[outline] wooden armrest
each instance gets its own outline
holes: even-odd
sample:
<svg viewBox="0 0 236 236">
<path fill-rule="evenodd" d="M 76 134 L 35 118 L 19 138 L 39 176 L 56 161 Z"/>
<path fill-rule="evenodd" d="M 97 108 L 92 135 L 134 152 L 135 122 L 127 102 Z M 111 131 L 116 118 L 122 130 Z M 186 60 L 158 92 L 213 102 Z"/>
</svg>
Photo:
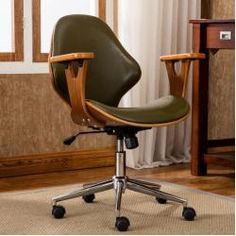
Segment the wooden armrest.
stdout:
<svg viewBox="0 0 236 236">
<path fill-rule="evenodd" d="M 189 59 L 192 60 L 201 59 L 205 59 L 205 57 L 206 57 L 204 53 L 182 53 L 182 54 L 166 55 L 160 57 L 160 60 L 163 61 L 174 61 L 185 60 Z"/>
<path fill-rule="evenodd" d="M 49 57 L 49 64 L 56 63 L 66 63 L 67 65 L 65 69 L 65 73 L 68 91 L 70 99 L 70 104 L 72 109 L 71 114 L 72 120 L 76 123 L 80 125 L 87 126 L 101 125 L 101 123 L 93 118 L 88 111 L 86 106 L 85 91 L 86 80 L 88 64 L 88 60 L 94 58 L 95 56 L 93 52 L 80 52 L 76 53 L 72 53 L 55 56 Z M 74 63 L 76 61 L 82 61 L 78 65 L 76 70 Z"/>
<path fill-rule="evenodd" d="M 189 75 L 189 71 L 190 65 L 193 60 L 199 60 L 204 59 L 206 58 L 205 54 L 201 53 L 184 53 L 180 54 L 162 56 L 161 55 L 160 60 L 165 62 L 166 67 L 169 80 L 170 84 L 170 94 L 185 97 L 186 95 L 187 83 Z M 180 71 L 177 73 L 175 65 L 176 62 L 181 62 Z"/>
<path fill-rule="evenodd" d="M 93 52 L 79 52 L 75 53 L 70 53 L 56 56 L 48 57 L 49 64 L 56 63 L 67 63 L 67 67 L 65 68 L 65 72 L 67 84 L 70 100 L 70 102 L 72 109 L 71 115 L 74 122 L 83 125 L 89 123 L 92 119 L 86 108 L 85 101 L 85 85 L 87 70 L 88 63 L 88 59 L 91 59 L 95 57 Z M 75 61 L 82 61 L 78 66 L 78 70 L 76 73 L 73 63 Z"/>
<path fill-rule="evenodd" d="M 80 52 L 78 53 L 72 53 L 66 54 L 50 57 L 49 58 L 49 62 L 52 63 L 56 63 L 70 61 L 78 60 L 83 59 L 91 59 L 95 57 L 94 53 L 92 52 Z"/>
</svg>

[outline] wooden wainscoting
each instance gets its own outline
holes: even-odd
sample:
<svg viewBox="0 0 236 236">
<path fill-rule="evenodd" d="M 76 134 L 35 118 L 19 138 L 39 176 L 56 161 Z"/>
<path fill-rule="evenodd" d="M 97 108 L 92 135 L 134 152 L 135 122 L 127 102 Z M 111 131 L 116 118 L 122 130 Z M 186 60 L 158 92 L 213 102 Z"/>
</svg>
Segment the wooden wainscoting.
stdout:
<svg viewBox="0 0 236 236">
<path fill-rule="evenodd" d="M 0 177 L 6 177 L 19 176 L 33 174 L 48 173 L 53 172 L 85 169 L 99 167 L 108 167 L 114 165 L 114 157 L 115 153 L 113 149 L 97 149 L 93 150 L 88 150 L 67 152 L 63 152 L 42 154 L 37 154 L 21 156 L 0 158 Z"/>
<path fill-rule="evenodd" d="M 15 176 L 31 174 L 46 173 L 50 172 L 91 168 L 113 165 L 114 161 L 115 140 L 114 137 L 106 134 L 82 135 L 70 146 L 66 146 L 62 143 L 64 138 L 78 132 L 88 130 L 84 127 L 80 127 L 72 122 L 70 113 L 70 109 L 59 97 L 52 88 L 48 78 L 48 74 L 16 74 L 12 75 L 8 74 L 0 74 L 0 106 L 1 110 L 0 115 L 0 177 L 7 176 Z"/>
</svg>

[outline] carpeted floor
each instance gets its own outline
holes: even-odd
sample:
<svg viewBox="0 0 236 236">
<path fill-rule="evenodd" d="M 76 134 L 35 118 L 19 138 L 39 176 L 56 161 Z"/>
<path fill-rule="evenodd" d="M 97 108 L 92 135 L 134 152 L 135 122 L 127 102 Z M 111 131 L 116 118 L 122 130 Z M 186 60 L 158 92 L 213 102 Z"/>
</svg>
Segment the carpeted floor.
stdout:
<svg viewBox="0 0 236 236">
<path fill-rule="evenodd" d="M 76 189 L 79 186 L 72 185 L 60 187 L 47 188 L 29 191 L 0 193 L 0 234 L 80 234 L 84 235 L 89 234 L 121 234 L 114 227 L 115 218 L 114 209 L 114 190 L 96 194 L 96 201 L 92 204 L 87 204 L 81 199 L 75 199 L 67 201 L 61 204 L 66 208 L 67 213 L 63 219 L 54 219 L 51 214 L 51 197 Z M 175 203 L 170 203 L 163 205 L 158 204 L 153 197 L 133 192 L 127 190 L 124 195 L 122 201 L 122 215 L 129 218 L 131 224 L 129 231 L 121 233 L 124 234 L 140 234 L 145 235 L 149 234 L 174 235 L 178 234 L 183 235 L 203 234 L 210 235 L 223 234 L 234 235 L 235 224 L 234 213 L 235 208 L 234 203 L 234 199 L 188 188 L 168 183 L 164 183 L 162 190 L 188 199 L 189 205 L 195 208 L 197 212 L 197 217 L 195 221 L 188 222 L 182 219 L 182 206 Z"/>
</svg>

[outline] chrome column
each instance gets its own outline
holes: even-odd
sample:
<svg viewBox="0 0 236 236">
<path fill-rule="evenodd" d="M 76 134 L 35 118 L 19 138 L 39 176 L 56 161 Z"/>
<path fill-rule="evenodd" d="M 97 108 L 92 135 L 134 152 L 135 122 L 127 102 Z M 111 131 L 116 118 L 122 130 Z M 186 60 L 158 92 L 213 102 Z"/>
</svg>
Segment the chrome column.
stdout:
<svg viewBox="0 0 236 236">
<path fill-rule="evenodd" d="M 115 177 L 125 177 L 126 175 L 126 154 L 124 150 L 124 142 L 123 137 L 122 139 L 118 139 L 117 142 L 116 160 L 116 166 L 115 173 Z"/>
</svg>

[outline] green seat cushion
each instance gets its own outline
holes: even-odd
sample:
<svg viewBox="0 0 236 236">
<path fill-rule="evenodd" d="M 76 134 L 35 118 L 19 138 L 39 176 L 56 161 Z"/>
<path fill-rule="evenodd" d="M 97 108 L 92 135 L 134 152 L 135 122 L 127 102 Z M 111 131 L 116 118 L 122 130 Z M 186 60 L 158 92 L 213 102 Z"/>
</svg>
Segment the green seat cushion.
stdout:
<svg viewBox="0 0 236 236">
<path fill-rule="evenodd" d="M 145 106 L 137 107 L 124 107 L 126 108 L 119 107 L 115 107 L 109 106 L 99 102 L 92 100 L 88 100 L 100 109 L 109 114 L 126 121 L 138 123 L 154 124 L 161 123 L 169 122 L 177 120 L 183 117 L 188 113 L 190 108 L 188 102 L 184 98 L 177 96 L 168 95 L 158 99 L 151 103 Z"/>
</svg>

